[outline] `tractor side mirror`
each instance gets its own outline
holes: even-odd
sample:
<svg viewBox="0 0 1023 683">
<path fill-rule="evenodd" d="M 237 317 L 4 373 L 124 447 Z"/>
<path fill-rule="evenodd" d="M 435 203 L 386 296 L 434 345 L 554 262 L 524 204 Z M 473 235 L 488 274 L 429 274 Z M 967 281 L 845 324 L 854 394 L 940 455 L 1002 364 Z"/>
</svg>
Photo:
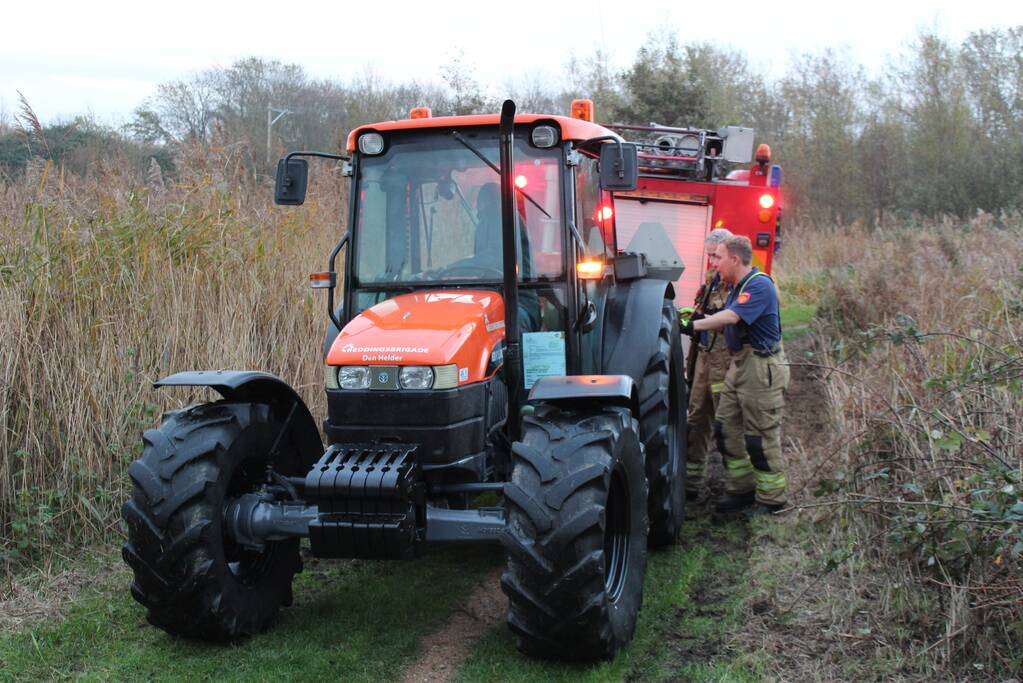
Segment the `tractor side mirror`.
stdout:
<svg viewBox="0 0 1023 683">
<path fill-rule="evenodd" d="M 280 159 L 277 165 L 274 200 L 277 205 L 300 205 L 304 203 L 307 188 L 308 172 L 308 161 L 300 158 Z"/>
<path fill-rule="evenodd" d="M 602 144 L 600 154 L 600 180 L 601 188 L 605 190 L 612 190 L 627 191 L 636 189 L 638 181 L 638 152 L 635 143 L 626 143 L 617 142 Z"/>
</svg>

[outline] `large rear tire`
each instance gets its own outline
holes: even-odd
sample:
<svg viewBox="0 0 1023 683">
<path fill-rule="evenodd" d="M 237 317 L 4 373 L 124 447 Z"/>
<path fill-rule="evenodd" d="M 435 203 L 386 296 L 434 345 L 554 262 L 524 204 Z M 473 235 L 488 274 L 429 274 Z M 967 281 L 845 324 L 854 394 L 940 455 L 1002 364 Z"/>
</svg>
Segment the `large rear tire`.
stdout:
<svg viewBox="0 0 1023 683">
<path fill-rule="evenodd" d="M 649 504 L 650 529 L 649 540 L 651 546 L 671 545 L 678 539 L 685 513 L 685 465 L 687 445 L 687 430 L 686 413 L 688 405 L 687 389 L 683 374 L 683 361 L 680 330 L 673 302 L 667 298 L 663 304 L 657 349 L 649 362 L 639 389 L 641 432 L 644 443 L 647 475 L 650 487 Z"/>
<path fill-rule="evenodd" d="M 143 455 L 128 468 L 134 487 L 132 498 L 121 509 L 128 528 L 128 541 L 123 548 L 123 557 L 135 572 L 131 593 L 147 610 L 147 621 L 173 635 L 216 641 L 231 640 L 263 631 L 277 622 L 280 606 L 292 604 L 291 582 L 295 573 L 301 569 L 298 538 L 269 543 L 261 553 L 238 546 L 224 530 L 224 506 L 232 499 L 261 487 L 272 457 L 274 470 L 284 474 L 299 474 L 302 468 L 298 452 L 267 404 L 221 402 L 201 405 L 170 414 L 159 428 L 145 432 Z M 269 453 L 276 442 L 277 454 Z"/>
<path fill-rule="evenodd" d="M 610 659 L 631 640 L 641 604 L 647 552 L 647 487 L 636 419 L 626 409 L 612 408 L 587 412 L 561 410 L 552 406 L 539 406 L 534 415 L 524 419 L 522 440 L 513 445 L 513 471 L 505 492 L 508 520 L 503 539 L 507 552 L 507 568 L 500 583 L 510 602 L 507 618 L 521 651 L 533 656 L 571 660 Z"/>
</svg>

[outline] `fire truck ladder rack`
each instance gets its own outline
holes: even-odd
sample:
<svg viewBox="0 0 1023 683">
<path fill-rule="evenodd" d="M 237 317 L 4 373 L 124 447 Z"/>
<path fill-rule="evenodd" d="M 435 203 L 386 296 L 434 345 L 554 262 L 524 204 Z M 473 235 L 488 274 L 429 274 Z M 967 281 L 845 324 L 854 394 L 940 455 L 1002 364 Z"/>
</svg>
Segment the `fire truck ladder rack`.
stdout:
<svg viewBox="0 0 1023 683">
<path fill-rule="evenodd" d="M 670 175 L 696 179 L 709 179 L 714 177 L 724 139 L 716 132 L 706 130 L 653 125 L 647 126 L 612 124 L 601 124 L 614 131 L 642 133 L 645 140 L 629 140 L 638 146 L 640 172 L 661 175 Z"/>
</svg>

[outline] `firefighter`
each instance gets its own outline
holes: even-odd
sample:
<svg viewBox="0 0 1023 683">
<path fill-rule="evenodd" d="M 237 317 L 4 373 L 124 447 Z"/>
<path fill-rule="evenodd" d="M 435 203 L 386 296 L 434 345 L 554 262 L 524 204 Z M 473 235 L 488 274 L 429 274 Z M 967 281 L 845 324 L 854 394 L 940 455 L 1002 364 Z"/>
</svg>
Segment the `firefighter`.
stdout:
<svg viewBox="0 0 1023 683">
<path fill-rule="evenodd" d="M 781 452 L 780 429 L 785 390 L 789 381 L 789 372 L 782 347 L 779 303 L 777 291 L 771 278 L 752 266 L 752 247 L 748 238 L 736 235 L 717 246 L 718 270 L 722 279 L 732 287 L 723 310 L 711 316 L 686 323 L 685 332 L 691 335 L 695 332 L 723 330 L 730 360 L 714 421 L 715 438 L 726 465 L 726 491 L 715 507 L 720 512 L 734 512 L 750 507 L 750 516 L 775 512 L 786 506 L 785 463 Z"/>
<path fill-rule="evenodd" d="M 713 422 L 729 361 L 729 357 L 725 343 L 718 331 L 705 331 L 696 336 L 692 353 L 697 353 L 688 410 L 688 438 L 686 488 L 687 499 L 694 500 L 698 498 L 706 477 L 707 461 L 713 438 Z M 718 274 L 716 247 L 733 234 L 725 228 L 717 228 L 710 232 L 705 243 L 709 264 L 706 280 L 699 290 L 694 307 L 694 319 L 708 317 L 724 309 L 729 287 Z"/>
</svg>

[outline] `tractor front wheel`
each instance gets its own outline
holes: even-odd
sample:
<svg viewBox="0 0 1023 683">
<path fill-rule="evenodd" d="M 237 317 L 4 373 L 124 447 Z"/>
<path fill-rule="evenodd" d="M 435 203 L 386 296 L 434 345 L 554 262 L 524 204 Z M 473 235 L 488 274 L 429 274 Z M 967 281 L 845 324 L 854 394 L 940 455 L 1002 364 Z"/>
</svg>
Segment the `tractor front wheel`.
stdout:
<svg viewBox="0 0 1023 683">
<path fill-rule="evenodd" d="M 576 660 L 610 658 L 632 638 L 640 608 L 647 553 L 647 486 L 637 422 L 626 409 L 609 408 L 592 412 L 563 411 L 553 406 L 539 406 L 534 415 L 524 419 L 522 441 L 514 443 L 512 479 L 504 488 L 508 522 L 503 536 L 508 562 L 500 584 L 510 600 L 508 622 L 523 652 L 538 657 Z"/>
<path fill-rule="evenodd" d="M 159 428 L 145 432 L 143 456 L 129 467 L 134 493 L 121 509 L 129 532 L 122 556 L 134 571 L 132 594 L 146 609 L 149 622 L 171 634 L 205 640 L 224 641 L 261 632 L 276 623 L 281 606 L 291 604 L 293 575 L 301 568 L 298 538 L 268 543 L 261 551 L 238 546 L 224 529 L 224 509 L 231 500 L 264 486 L 268 467 L 289 475 L 301 468 L 296 450 L 267 404 L 222 402 L 202 405 L 170 414 Z"/>
</svg>

